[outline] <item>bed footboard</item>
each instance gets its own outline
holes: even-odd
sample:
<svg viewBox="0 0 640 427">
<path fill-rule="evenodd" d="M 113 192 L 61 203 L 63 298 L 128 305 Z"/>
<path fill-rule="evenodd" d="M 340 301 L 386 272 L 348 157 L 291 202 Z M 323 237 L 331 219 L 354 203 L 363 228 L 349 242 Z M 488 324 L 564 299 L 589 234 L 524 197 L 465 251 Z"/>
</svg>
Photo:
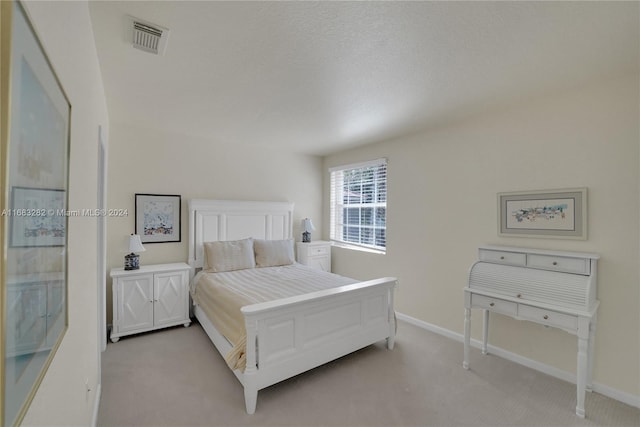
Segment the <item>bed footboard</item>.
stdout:
<svg viewBox="0 0 640 427">
<path fill-rule="evenodd" d="M 395 337 L 394 290 L 398 280 L 394 278 L 381 278 L 373 280 L 279 300 L 246 306 L 242 308 L 247 331 L 246 366 L 242 381 L 245 389 L 246 412 L 251 414 L 255 411 L 258 390 L 323 364 L 386 338 L 388 348 L 393 349 Z"/>
</svg>

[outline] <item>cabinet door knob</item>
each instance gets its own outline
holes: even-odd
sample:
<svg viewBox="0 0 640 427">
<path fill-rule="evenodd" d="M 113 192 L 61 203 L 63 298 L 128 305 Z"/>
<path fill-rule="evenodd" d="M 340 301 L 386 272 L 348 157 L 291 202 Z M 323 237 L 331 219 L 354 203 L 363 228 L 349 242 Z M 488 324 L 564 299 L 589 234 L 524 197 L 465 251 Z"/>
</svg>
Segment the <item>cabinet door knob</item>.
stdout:
<svg viewBox="0 0 640 427">
<path fill-rule="evenodd" d="M 548 315 L 544 315 L 543 318 L 545 320 L 549 319 L 548 318 Z"/>
<path fill-rule="evenodd" d="M 555 261 L 552 263 L 552 265 L 557 266 L 558 263 Z"/>
<path fill-rule="evenodd" d="M 522 298 L 522 295 L 521 294 L 517 294 L 517 298 Z"/>
<path fill-rule="evenodd" d="M 492 307 L 495 305 L 494 302 L 491 302 L 489 305 Z"/>
<path fill-rule="evenodd" d="M 500 256 L 500 260 L 504 260 L 505 257 L 504 256 Z"/>
</svg>

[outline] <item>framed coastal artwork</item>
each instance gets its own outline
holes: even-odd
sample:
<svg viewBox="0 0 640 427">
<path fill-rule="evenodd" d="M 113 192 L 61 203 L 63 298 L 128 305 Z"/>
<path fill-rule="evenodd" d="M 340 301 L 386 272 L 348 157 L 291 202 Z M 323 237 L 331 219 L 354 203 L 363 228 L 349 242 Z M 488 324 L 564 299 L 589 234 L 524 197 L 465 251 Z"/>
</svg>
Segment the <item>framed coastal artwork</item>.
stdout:
<svg viewBox="0 0 640 427">
<path fill-rule="evenodd" d="M 498 193 L 499 230 L 498 234 L 502 236 L 578 239 L 587 240 L 587 188 L 571 188 L 569 189 Z"/>
<path fill-rule="evenodd" d="M 15 1 L 1 1 L 0 6 L 0 69 L 0 104 L 0 169 L 4 172 L 0 182 L 2 190 L 0 228 L 0 334 L 0 426 L 20 425 L 68 329 L 68 206 L 71 105 L 22 3 Z"/>
<path fill-rule="evenodd" d="M 141 194 L 137 193 L 135 196 L 135 234 L 140 235 L 142 243 L 154 243 L 177 242 L 181 242 L 180 222 L 181 224 L 181 195 Z"/>
</svg>

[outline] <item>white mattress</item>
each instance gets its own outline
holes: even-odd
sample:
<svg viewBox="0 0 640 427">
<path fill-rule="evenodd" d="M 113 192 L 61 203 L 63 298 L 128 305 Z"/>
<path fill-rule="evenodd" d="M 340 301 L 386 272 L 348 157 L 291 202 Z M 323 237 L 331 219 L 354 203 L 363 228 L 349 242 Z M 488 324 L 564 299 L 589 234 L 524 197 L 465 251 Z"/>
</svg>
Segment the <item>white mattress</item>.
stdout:
<svg viewBox="0 0 640 427">
<path fill-rule="evenodd" d="M 211 273 L 202 271 L 197 274 L 192 284 L 192 294 L 198 295 L 198 287 L 204 286 L 200 279 L 204 276 L 216 286 L 222 286 L 243 297 L 250 304 L 258 303 L 277 299 L 290 297 L 359 282 L 353 279 L 325 272 L 296 263 L 291 265 L 275 267 L 253 268 L 227 272 Z"/>
</svg>

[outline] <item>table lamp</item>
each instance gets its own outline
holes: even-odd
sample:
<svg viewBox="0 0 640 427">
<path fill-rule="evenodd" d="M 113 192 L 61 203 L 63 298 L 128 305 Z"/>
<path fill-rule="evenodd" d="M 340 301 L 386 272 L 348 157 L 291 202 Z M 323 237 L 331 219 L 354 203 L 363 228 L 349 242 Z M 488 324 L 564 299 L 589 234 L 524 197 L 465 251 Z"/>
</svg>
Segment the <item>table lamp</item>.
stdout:
<svg viewBox="0 0 640 427">
<path fill-rule="evenodd" d="M 129 249 L 130 253 L 125 256 L 125 261 L 124 270 L 134 270 L 139 269 L 139 255 L 135 254 L 135 252 L 144 252 L 145 250 L 141 242 L 141 239 L 139 235 L 131 234 L 129 237 Z"/>
<path fill-rule="evenodd" d="M 316 230 L 310 218 L 306 218 L 302 220 L 302 231 L 303 229 L 302 238 L 302 242 L 307 243 L 311 242 L 311 231 L 312 231 Z"/>
</svg>

